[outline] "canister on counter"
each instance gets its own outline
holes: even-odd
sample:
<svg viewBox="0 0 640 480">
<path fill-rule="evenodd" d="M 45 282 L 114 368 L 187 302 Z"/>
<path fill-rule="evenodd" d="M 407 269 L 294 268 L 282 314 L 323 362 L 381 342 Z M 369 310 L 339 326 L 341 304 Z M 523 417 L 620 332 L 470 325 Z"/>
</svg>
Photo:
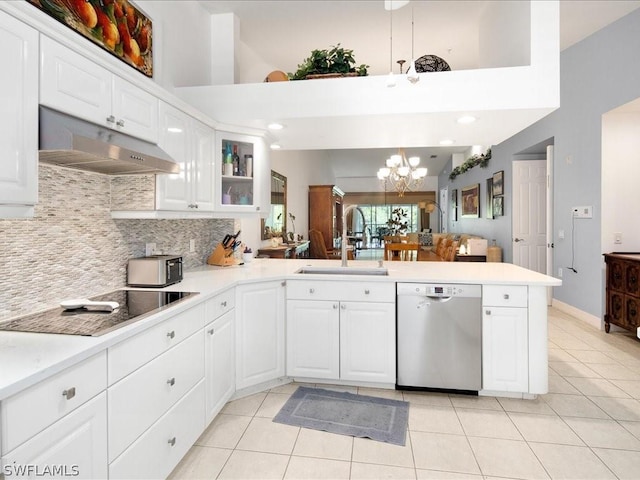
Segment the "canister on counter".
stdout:
<svg viewBox="0 0 640 480">
<path fill-rule="evenodd" d="M 496 240 L 493 238 L 491 246 L 487 247 L 486 260 L 488 262 L 502 262 L 502 248 L 496 245 Z"/>
</svg>

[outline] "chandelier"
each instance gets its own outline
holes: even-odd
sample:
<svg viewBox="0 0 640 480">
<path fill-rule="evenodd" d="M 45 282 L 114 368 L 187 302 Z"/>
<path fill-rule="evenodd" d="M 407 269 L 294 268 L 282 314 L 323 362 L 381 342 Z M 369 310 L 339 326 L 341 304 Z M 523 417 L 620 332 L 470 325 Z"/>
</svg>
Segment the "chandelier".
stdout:
<svg viewBox="0 0 640 480">
<path fill-rule="evenodd" d="M 406 158 L 404 149 L 399 149 L 398 154 L 392 155 L 386 161 L 386 166 L 379 169 L 377 173 L 378 178 L 385 187 L 387 183 L 398 192 L 398 197 L 403 197 L 406 190 L 412 191 L 421 187 L 427 174 L 427 168 L 423 167 L 419 167 L 420 162 L 420 158 L 416 156 Z"/>
</svg>

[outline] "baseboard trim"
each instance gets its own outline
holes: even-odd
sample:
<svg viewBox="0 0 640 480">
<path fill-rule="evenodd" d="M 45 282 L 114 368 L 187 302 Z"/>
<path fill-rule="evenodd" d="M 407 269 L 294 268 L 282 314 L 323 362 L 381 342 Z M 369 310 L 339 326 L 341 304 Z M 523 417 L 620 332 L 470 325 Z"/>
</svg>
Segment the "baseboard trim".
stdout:
<svg viewBox="0 0 640 480">
<path fill-rule="evenodd" d="M 602 319 L 598 317 L 587 312 L 581 310 L 573 306 L 558 300 L 554 298 L 552 301 L 552 306 L 563 312 L 573 316 L 587 324 L 597 329 L 597 330 L 604 331 L 604 323 Z"/>
</svg>

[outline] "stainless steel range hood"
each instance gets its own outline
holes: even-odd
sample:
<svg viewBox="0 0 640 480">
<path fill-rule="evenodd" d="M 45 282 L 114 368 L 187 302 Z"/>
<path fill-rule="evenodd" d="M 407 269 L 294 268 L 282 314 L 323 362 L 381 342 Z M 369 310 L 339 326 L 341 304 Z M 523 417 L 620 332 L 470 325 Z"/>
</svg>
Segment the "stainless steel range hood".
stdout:
<svg viewBox="0 0 640 480">
<path fill-rule="evenodd" d="M 77 169 L 113 175 L 140 174 L 167 174 L 180 172 L 180 165 L 174 161 L 157 145 L 56 111 L 45 107 L 39 107 L 39 158 L 40 162 Z"/>
</svg>

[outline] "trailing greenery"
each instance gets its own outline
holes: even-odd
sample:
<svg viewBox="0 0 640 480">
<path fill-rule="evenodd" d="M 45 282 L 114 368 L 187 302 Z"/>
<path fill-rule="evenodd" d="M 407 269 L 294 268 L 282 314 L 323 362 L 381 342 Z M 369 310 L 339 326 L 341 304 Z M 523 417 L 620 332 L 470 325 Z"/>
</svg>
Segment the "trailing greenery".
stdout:
<svg viewBox="0 0 640 480">
<path fill-rule="evenodd" d="M 486 168 L 491 158 L 491 149 L 489 148 L 484 154 L 480 154 L 474 155 L 467 159 L 464 163 L 453 169 L 449 177 L 450 181 L 454 179 L 459 175 L 466 172 L 472 168 L 479 165 L 482 168 Z"/>
<path fill-rule="evenodd" d="M 298 65 L 298 70 L 294 73 L 288 73 L 290 80 L 304 80 L 308 75 L 315 74 L 320 74 L 339 73 L 344 74 L 351 73 L 355 73 L 359 76 L 367 76 L 369 65 L 363 64 L 357 67 L 353 54 L 353 50 L 341 48 L 339 43 L 330 49 L 317 50 L 313 50 L 308 58 Z"/>
</svg>

